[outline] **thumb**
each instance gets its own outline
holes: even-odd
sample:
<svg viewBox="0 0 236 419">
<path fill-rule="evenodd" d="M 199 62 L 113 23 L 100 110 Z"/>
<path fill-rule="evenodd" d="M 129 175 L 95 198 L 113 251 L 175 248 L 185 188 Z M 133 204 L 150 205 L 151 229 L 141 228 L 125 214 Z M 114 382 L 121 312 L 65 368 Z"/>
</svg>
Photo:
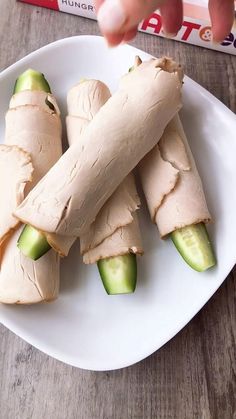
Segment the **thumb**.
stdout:
<svg viewBox="0 0 236 419">
<path fill-rule="evenodd" d="M 101 0 L 96 0 L 95 5 L 98 11 L 97 18 L 101 31 L 106 34 L 112 34 L 125 33 L 139 24 L 141 20 L 147 17 L 160 6 L 163 2 L 163 0 L 104 0 L 102 3 Z"/>
</svg>

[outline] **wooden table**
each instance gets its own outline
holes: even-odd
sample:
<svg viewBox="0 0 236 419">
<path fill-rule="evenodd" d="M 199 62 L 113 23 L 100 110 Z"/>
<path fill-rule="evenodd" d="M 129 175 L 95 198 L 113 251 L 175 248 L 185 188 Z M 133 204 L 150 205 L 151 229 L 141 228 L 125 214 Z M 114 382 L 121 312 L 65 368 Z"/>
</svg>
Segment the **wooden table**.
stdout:
<svg viewBox="0 0 236 419">
<path fill-rule="evenodd" d="M 26 343 L 2 326 L 0 328 L 0 419 L 101 419 L 147 419 L 151 418 L 164 419 L 236 419 L 236 288 L 234 278 L 236 271 L 233 271 L 218 291 L 195 318 L 173 339 L 156 353 L 137 365 L 118 371 L 99 373 L 84 371 L 63 364 L 45 355 Z M 14 0 L 0 0 L 0 71 L 28 53 L 48 43 L 64 37 L 83 34 L 100 34 L 96 22 L 15 2 Z M 215 95 L 232 110 L 236 111 L 236 57 L 143 34 L 139 34 L 132 44 L 156 56 L 167 54 L 184 64 L 186 73 Z"/>
</svg>

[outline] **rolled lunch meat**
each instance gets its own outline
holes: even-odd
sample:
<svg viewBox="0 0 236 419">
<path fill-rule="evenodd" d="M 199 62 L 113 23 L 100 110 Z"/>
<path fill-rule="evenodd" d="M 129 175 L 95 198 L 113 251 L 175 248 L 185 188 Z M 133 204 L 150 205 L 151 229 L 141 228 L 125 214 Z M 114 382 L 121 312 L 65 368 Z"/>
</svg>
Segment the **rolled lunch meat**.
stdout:
<svg viewBox="0 0 236 419">
<path fill-rule="evenodd" d="M 61 127 L 60 112 L 55 99 L 51 94 L 41 91 L 28 91 L 13 94 L 6 117 L 5 145 L 0 146 L 0 191 L 2 199 L 1 210 L 1 227 L 0 248 L 1 257 L 0 264 L 0 302 L 7 303 L 29 304 L 53 300 L 58 297 L 59 285 L 59 256 L 52 249 L 38 261 L 34 261 L 24 256 L 17 247 L 17 241 L 23 227 L 12 214 L 18 204 L 23 200 L 27 193 L 47 172 L 56 162 L 62 154 L 61 137 Z"/>
<path fill-rule="evenodd" d="M 166 127 L 181 107 L 181 93 L 183 74 L 181 67 L 169 58 L 147 60 L 132 72 L 122 77 L 118 90 L 101 108 L 89 124 L 79 142 L 75 141 L 67 151 L 40 182 L 36 186 L 14 212 L 20 220 L 46 232 L 79 237 L 87 234 L 92 223 L 107 200 L 138 163 L 157 143 L 161 137 Z"/>
</svg>

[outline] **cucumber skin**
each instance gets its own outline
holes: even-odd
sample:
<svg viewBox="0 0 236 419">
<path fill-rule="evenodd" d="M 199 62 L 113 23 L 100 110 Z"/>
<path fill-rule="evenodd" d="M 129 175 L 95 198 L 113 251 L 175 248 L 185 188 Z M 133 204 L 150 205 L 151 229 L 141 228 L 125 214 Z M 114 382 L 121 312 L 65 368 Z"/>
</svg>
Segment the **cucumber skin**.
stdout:
<svg viewBox="0 0 236 419">
<path fill-rule="evenodd" d="M 26 225 L 23 229 L 18 240 L 17 245 L 17 246 L 24 255 L 25 256 L 35 261 L 37 260 L 51 249 L 51 247 L 48 243 L 44 235 L 33 227 L 29 225 Z"/>
<path fill-rule="evenodd" d="M 130 294 L 134 292 L 136 287 L 137 277 L 137 266 L 136 255 L 132 254 L 126 254 L 124 255 L 118 256 L 102 259 L 97 262 L 98 269 L 105 289 L 108 295 Z"/>
<path fill-rule="evenodd" d="M 31 69 L 28 69 L 23 73 L 19 76 L 15 83 L 13 94 L 15 94 L 26 90 L 30 90 L 34 91 L 36 90 L 43 91 L 47 93 L 51 93 L 51 90 L 49 84 L 42 73 L 36 71 Z"/>
<path fill-rule="evenodd" d="M 216 260 L 206 227 L 204 223 L 199 223 L 194 225 L 193 225 L 182 228 L 175 231 L 170 235 L 173 242 L 176 248 L 182 257 L 185 261 L 190 267 L 198 272 L 202 272 L 216 265 Z M 183 238 L 183 233 L 191 236 L 187 238 L 188 243 L 192 239 L 196 239 L 195 242 L 195 249 L 197 248 L 199 251 L 198 255 L 201 257 L 201 261 L 194 259 L 194 255 L 191 255 L 190 251 L 194 246 L 189 246 L 189 243 L 185 244 Z"/>
</svg>

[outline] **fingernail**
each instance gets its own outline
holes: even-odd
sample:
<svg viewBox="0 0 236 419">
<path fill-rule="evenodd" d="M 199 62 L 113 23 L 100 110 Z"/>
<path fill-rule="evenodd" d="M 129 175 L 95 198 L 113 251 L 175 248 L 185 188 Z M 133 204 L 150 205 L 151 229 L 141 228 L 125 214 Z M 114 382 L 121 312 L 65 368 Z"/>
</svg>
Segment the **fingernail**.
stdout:
<svg viewBox="0 0 236 419">
<path fill-rule="evenodd" d="M 212 44 L 216 46 L 217 46 L 221 45 L 224 41 L 224 39 L 220 39 L 219 41 L 219 39 L 215 39 L 213 36 L 211 39 Z"/>
<path fill-rule="evenodd" d="M 125 22 L 126 18 L 125 12 L 122 5 L 120 0 L 105 0 L 103 4 L 101 6 L 98 12 L 97 17 L 98 22 L 102 31 L 106 33 L 113 33 L 118 31 L 122 26 Z"/>
<path fill-rule="evenodd" d="M 220 38 L 216 36 L 215 37 L 215 32 L 212 26 L 211 31 L 211 40 L 212 44 L 216 46 L 218 45 L 219 46 L 223 41 L 224 43 L 225 38 L 222 39 L 220 36 Z"/>
<path fill-rule="evenodd" d="M 118 45 L 116 44 L 110 43 L 107 39 L 106 41 L 107 47 L 110 49 L 114 48 Z"/>
<path fill-rule="evenodd" d="M 177 32 L 175 33 L 169 33 L 163 30 L 162 31 L 163 35 L 167 38 L 173 38 L 177 36 Z"/>
<path fill-rule="evenodd" d="M 214 39 L 213 38 L 211 42 L 212 44 L 212 45 L 216 47 L 219 46 L 220 46 L 220 44 L 224 41 L 218 41 Z"/>
</svg>

